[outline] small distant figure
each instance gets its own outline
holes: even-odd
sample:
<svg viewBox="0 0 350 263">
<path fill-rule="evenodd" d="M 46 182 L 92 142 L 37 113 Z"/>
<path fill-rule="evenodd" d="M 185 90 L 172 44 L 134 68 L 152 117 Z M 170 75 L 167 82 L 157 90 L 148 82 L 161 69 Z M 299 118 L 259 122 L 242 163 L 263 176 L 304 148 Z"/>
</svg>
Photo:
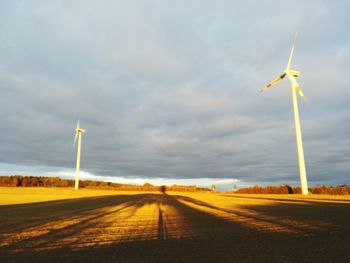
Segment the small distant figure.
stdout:
<svg viewBox="0 0 350 263">
<path fill-rule="evenodd" d="M 235 192 L 239 189 L 238 188 L 237 184 L 234 184 L 233 187 L 233 192 Z"/>
<path fill-rule="evenodd" d="M 166 186 L 163 185 L 160 187 L 160 191 L 163 193 L 167 192 L 166 191 Z"/>
<path fill-rule="evenodd" d="M 214 192 L 216 192 L 216 186 L 213 184 L 212 183 L 211 190 Z"/>
</svg>

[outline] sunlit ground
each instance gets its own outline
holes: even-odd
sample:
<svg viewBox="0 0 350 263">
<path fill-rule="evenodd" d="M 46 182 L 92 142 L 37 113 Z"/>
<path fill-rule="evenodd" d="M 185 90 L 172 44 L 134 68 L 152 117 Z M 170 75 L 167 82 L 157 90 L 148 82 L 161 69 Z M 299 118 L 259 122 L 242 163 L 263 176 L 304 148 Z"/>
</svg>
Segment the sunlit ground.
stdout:
<svg viewBox="0 0 350 263">
<path fill-rule="evenodd" d="M 76 191 L 69 189 L 11 188 L 0 188 L 0 262 L 154 262 L 290 262 L 350 262 L 350 197 L 285 195 L 238 195 L 219 193 L 179 193 L 121 192 L 94 190 Z"/>
</svg>

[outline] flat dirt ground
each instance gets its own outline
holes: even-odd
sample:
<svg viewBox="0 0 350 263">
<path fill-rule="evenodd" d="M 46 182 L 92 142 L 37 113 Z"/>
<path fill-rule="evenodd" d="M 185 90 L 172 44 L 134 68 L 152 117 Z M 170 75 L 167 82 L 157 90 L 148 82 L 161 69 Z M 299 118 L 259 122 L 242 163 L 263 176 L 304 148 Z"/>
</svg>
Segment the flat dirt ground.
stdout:
<svg viewBox="0 0 350 263">
<path fill-rule="evenodd" d="M 90 190 L 27 188 L 0 188 L 0 262 L 191 262 L 350 262 L 350 196 L 309 196 L 305 197 L 298 195 L 239 195 L 222 193 L 138 192 L 125 192 Z"/>
</svg>

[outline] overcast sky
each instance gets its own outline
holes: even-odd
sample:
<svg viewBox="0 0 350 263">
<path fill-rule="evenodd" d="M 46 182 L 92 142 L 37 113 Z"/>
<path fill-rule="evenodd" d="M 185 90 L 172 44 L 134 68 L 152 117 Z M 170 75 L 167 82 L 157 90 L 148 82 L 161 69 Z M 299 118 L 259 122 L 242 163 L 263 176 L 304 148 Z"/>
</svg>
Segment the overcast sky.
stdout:
<svg viewBox="0 0 350 263">
<path fill-rule="evenodd" d="M 0 1 L 0 174 L 52 175 L 73 178 L 76 152 L 72 147 L 77 119 L 86 130 L 83 138 L 81 170 L 83 178 L 89 178 L 130 183 L 185 184 L 209 185 L 214 183 L 223 188 L 257 184 L 299 184 L 299 180 L 290 86 L 286 80 L 260 95 L 259 90 L 284 70 L 290 52 L 292 36 L 298 29 L 298 38 L 292 68 L 302 71 L 298 81 L 308 101 L 299 100 L 300 112 L 309 184 L 350 184 L 350 33 L 350 2 L 343 0 L 293 1 L 293 6 L 272 0 L 224 1 L 139 1 L 68 1 Z"/>
</svg>

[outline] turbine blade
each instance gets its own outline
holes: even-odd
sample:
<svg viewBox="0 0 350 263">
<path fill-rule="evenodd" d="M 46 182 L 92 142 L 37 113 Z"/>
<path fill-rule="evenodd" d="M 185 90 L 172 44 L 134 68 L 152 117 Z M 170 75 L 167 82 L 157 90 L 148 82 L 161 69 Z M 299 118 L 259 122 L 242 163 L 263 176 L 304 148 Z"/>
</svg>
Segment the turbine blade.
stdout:
<svg viewBox="0 0 350 263">
<path fill-rule="evenodd" d="M 73 147 L 75 146 L 78 135 L 78 131 L 76 131 L 74 140 Z"/>
<path fill-rule="evenodd" d="M 303 93 L 300 87 L 301 86 L 295 86 L 296 90 L 299 94 L 303 100 L 305 102 L 306 102 L 306 98 Z"/>
<path fill-rule="evenodd" d="M 306 101 L 306 98 L 303 93 L 301 89 L 294 76 L 292 76 L 288 75 L 289 78 L 292 84 L 292 87 L 296 89 L 296 90 L 299 94 L 303 100 L 304 101 Z"/>
<path fill-rule="evenodd" d="M 77 129 L 79 129 L 80 124 L 80 120 L 78 119 L 77 125 Z"/>
<path fill-rule="evenodd" d="M 287 70 L 290 70 L 291 63 L 293 54 L 295 47 L 297 36 L 297 32 L 298 34 L 297 30 L 294 36 L 292 47 L 288 62 L 287 66 Z"/>
<path fill-rule="evenodd" d="M 283 74 L 276 78 L 267 85 L 262 89 L 261 88 L 260 93 L 270 88 L 285 77 L 286 75 L 284 72 Z"/>
</svg>

